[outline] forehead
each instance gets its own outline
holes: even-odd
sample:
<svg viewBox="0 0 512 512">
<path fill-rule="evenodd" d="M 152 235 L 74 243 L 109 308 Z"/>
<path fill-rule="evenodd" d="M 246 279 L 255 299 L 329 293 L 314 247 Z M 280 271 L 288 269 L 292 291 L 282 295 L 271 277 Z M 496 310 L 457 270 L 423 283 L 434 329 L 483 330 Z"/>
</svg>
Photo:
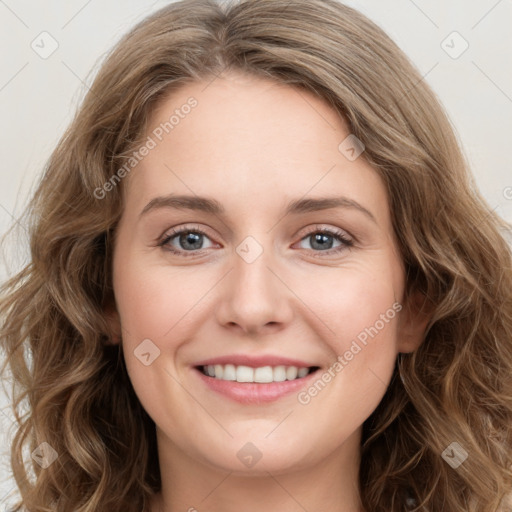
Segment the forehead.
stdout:
<svg viewBox="0 0 512 512">
<path fill-rule="evenodd" d="M 153 142 L 153 147 L 130 174 L 127 201 L 140 211 L 154 196 L 166 193 L 193 194 L 218 198 L 229 209 L 230 204 L 239 209 L 244 206 L 249 210 L 256 206 L 254 198 L 259 197 L 259 209 L 270 209 L 292 199 L 306 195 L 344 194 L 359 202 L 384 203 L 376 207 L 377 215 L 384 215 L 377 210 L 387 205 L 385 190 L 379 177 L 363 157 L 351 162 L 339 149 L 340 143 L 350 135 L 350 129 L 343 117 L 320 98 L 307 91 L 268 80 L 235 73 L 231 73 L 211 80 L 191 83 L 172 93 L 162 100 L 150 116 L 146 134 Z"/>
</svg>

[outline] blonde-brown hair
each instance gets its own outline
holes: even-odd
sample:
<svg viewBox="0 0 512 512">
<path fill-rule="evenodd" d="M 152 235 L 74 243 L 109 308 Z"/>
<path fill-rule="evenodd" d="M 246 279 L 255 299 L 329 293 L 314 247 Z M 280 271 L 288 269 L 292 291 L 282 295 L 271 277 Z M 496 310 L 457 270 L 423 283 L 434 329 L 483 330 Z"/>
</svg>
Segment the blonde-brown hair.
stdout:
<svg viewBox="0 0 512 512">
<path fill-rule="evenodd" d="M 406 510 L 437 512 L 493 512 L 505 510 L 503 500 L 512 487 L 512 253 L 502 234 L 511 227 L 491 211 L 476 189 L 453 130 L 437 98 L 405 55 L 380 28 L 356 11 L 334 0 L 248 0 L 223 6 L 211 0 L 185 0 L 168 5 L 137 25 L 109 54 L 71 124 L 52 155 L 25 214 L 30 236 L 31 262 L 2 287 L 0 342 L 8 357 L 2 371 L 10 368 L 15 384 L 13 402 L 18 426 L 12 444 L 11 465 L 22 499 L 15 510 L 75 512 L 109 511 L 138 512 L 161 487 L 154 425 L 136 397 L 126 372 L 121 345 L 109 344 L 105 308 L 113 305 L 112 274 L 112 239 L 123 208 L 123 179 L 104 194 L 98 193 L 142 142 L 150 113 L 164 96 L 186 83 L 213 77 L 230 68 L 307 90 L 324 99 L 348 121 L 351 130 L 365 145 L 364 157 L 374 166 L 387 188 L 395 233 L 406 270 L 406 291 L 420 290 L 434 309 L 421 348 L 399 358 L 392 381 L 381 403 L 363 425 L 360 483 L 363 506 L 369 512 L 396 512 Z M 45 441 L 59 454 L 57 460 L 44 470 L 32 460 L 23 463 L 23 447 L 33 450 Z M 456 441 L 470 456 L 455 470 L 443 460 L 442 452 Z"/>
</svg>

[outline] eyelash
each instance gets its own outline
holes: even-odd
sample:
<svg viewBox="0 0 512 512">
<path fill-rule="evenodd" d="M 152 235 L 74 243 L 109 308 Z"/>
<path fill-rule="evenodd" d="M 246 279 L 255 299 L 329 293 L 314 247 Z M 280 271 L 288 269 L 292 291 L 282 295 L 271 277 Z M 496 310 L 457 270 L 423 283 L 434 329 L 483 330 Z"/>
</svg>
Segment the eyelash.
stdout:
<svg viewBox="0 0 512 512">
<path fill-rule="evenodd" d="M 191 233 L 200 234 L 210 238 L 206 232 L 199 228 L 183 227 L 185 228 L 177 229 L 173 228 L 157 245 L 174 254 L 181 257 L 191 257 L 201 255 L 204 250 L 188 251 L 177 250 L 168 245 L 173 238 L 184 233 Z M 349 249 L 354 245 L 354 242 L 346 237 L 344 232 L 339 230 L 326 228 L 320 229 L 317 227 L 304 235 L 300 240 L 300 241 L 314 234 L 326 234 L 332 236 L 342 242 L 342 245 L 336 248 L 323 251 L 312 251 L 318 253 L 330 255 L 337 254 L 344 250 Z M 315 255 L 315 257 L 322 257 L 321 255 Z"/>
</svg>

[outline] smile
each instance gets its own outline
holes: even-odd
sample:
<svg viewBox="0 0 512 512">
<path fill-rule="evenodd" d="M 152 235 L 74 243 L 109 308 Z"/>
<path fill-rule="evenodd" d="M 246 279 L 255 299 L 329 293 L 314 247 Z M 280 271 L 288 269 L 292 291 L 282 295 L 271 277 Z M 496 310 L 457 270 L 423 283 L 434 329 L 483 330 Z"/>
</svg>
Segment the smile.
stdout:
<svg viewBox="0 0 512 512">
<path fill-rule="evenodd" d="M 281 365 L 275 366 L 265 366 L 251 367 L 243 365 L 225 364 L 216 364 L 214 365 L 202 365 L 193 367 L 194 373 L 208 390 L 212 391 L 218 396 L 222 396 L 236 402 L 246 405 L 255 405 L 273 402 L 299 392 L 310 384 L 321 367 L 285 366 Z"/>
<path fill-rule="evenodd" d="M 242 365 L 226 364 L 218 364 L 214 365 L 206 365 L 199 367 L 205 376 L 220 380 L 229 381 L 235 381 L 241 383 L 266 383 L 290 381 L 300 379 L 305 377 L 310 373 L 316 370 L 319 367 L 308 367 L 286 366 L 282 365 L 274 366 L 251 367 Z"/>
</svg>

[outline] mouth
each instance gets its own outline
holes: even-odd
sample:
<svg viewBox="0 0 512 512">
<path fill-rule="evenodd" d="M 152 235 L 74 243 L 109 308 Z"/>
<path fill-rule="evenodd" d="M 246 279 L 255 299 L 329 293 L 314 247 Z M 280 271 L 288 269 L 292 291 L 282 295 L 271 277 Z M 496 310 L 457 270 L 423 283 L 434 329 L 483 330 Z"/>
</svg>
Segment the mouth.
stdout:
<svg viewBox="0 0 512 512">
<path fill-rule="evenodd" d="M 320 369 L 318 366 L 304 367 L 279 365 L 275 366 L 270 366 L 252 367 L 243 365 L 225 364 L 217 364 L 213 365 L 201 365 L 194 367 L 205 376 L 215 380 L 243 383 L 265 384 L 301 380 Z"/>
<path fill-rule="evenodd" d="M 206 388 L 214 392 L 217 396 L 221 396 L 244 405 L 261 405 L 279 400 L 298 392 L 312 382 L 321 367 L 315 366 L 287 366 L 283 365 L 250 367 L 245 365 L 223 364 L 201 365 L 193 367 L 195 373 Z"/>
</svg>

